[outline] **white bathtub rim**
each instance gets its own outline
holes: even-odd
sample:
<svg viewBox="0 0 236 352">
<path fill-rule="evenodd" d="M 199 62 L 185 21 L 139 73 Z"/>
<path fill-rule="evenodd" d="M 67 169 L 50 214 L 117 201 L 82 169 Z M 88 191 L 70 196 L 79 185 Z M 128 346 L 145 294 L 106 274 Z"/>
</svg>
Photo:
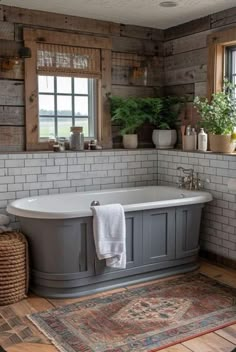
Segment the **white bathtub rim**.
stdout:
<svg viewBox="0 0 236 352">
<path fill-rule="evenodd" d="M 212 195 L 208 192 L 202 191 L 189 191 L 182 189 L 177 189 L 176 187 L 164 186 L 143 186 L 145 187 L 140 187 L 116 189 L 105 190 L 89 192 L 75 192 L 76 194 L 81 195 L 97 195 L 106 193 L 124 191 L 122 192 L 147 189 L 156 188 L 156 187 L 168 190 L 172 190 L 179 191 L 180 198 L 174 198 L 170 200 L 162 200 L 149 202 L 129 204 L 123 205 L 125 212 L 130 212 L 135 211 L 156 209 L 173 207 L 196 204 L 204 203 L 209 202 L 213 199 Z M 40 219 L 69 219 L 83 217 L 87 217 L 92 216 L 92 210 L 88 207 L 84 209 L 77 209 L 74 211 L 48 211 L 24 209 L 20 208 L 19 205 L 27 201 L 37 199 L 48 199 L 48 197 L 57 197 L 61 198 L 65 197 L 69 197 L 74 193 L 66 193 L 62 194 L 48 195 L 33 197 L 29 197 L 16 200 L 11 203 L 7 206 L 7 213 L 20 217 Z M 116 203 L 115 198 L 113 203 Z"/>
</svg>

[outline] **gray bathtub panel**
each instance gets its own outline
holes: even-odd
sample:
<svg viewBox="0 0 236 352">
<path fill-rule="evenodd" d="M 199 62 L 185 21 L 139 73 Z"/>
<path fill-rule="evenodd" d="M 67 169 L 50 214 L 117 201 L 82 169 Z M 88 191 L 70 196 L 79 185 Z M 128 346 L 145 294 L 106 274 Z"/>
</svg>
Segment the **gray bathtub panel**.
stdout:
<svg viewBox="0 0 236 352">
<path fill-rule="evenodd" d="M 92 276 L 86 278 L 71 280 L 62 280 L 61 282 L 58 280 L 52 280 L 49 274 L 48 279 L 42 279 L 37 276 L 32 279 L 31 286 L 36 294 L 37 292 L 37 287 L 40 286 L 42 291 L 43 287 L 45 290 L 45 297 L 49 287 L 51 292 L 54 290 L 54 294 L 57 295 L 58 290 L 63 289 L 64 294 L 70 293 L 77 289 L 77 292 L 80 293 L 84 287 L 87 287 L 87 291 L 91 286 L 96 285 L 111 286 L 114 281 L 119 281 L 120 285 L 122 282 L 125 286 L 129 282 L 133 282 L 134 276 L 136 279 L 140 278 L 140 282 L 143 282 L 143 278 L 150 275 L 158 276 L 159 272 L 169 272 L 170 275 L 176 272 L 176 268 L 180 269 L 181 271 L 185 268 L 186 271 L 194 266 L 195 270 L 199 265 L 198 258 L 194 256 L 175 261 L 172 261 L 163 263 L 153 264 L 149 266 L 143 266 L 139 268 L 132 268 L 126 271 L 119 271 L 108 274 Z"/>
<path fill-rule="evenodd" d="M 172 208 L 167 208 L 165 209 L 160 209 L 145 211 L 143 213 L 143 260 L 144 264 L 156 263 L 172 259 L 175 257 L 175 210 Z"/>
<path fill-rule="evenodd" d="M 202 205 L 194 205 L 190 207 L 183 206 L 185 207 L 178 207 L 176 210 L 176 258 L 181 258 L 193 255 L 198 253 L 199 249 L 199 243 L 200 225 L 202 209 Z"/>
<path fill-rule="evenodd" d="M 193 261 L 193 262 L 179 266 L 175 264 L 172 268 L 168 268 L 160 269 L 156 271 L 134 274 L 132 276 L 124 277 L 120 278 L 120 277 L 105 281 L 101 280 L 95 282 L 86 282 L 79 287 L 61 288 L 63 287 L 50 287 L 50 284 L 44 287 L 39 284 L 41 283 L 32 284 L 31 287 L 32 291 L 38 295 L 51 298 L 68 298 L 79 297 L 101 292 L 105 291 L 134 284 L 137 284 L 150 281 L 157 279 L 174 275 L 187 273 L 198 269 L 200 265 L 197 261 Z"/>
<path fill-rule="evenodd" d="M 92 226 L 92 217 L 61 220 L 44 220 L 20 218 L 21 226 L 29 241 L 31 260 L 31 287 L 34 292 L 46 297 L 75 297 L 88 292 L 96 292 L 105 288 L 109 288 L 147 280 L 151 277 L 156 278 L 177 273 L 190 271 L 198 267 L 198 251 L 199 231 L 201 212 L 201 206 L 197 205 L 191 206 L 141 211 L 126 213 L 127 244 L 127 269 L 113 269 L 105 267 L 105 261 L 98 261 L 95 251 Z"/>
<path fill-rule="evenodd" d="M 22 231 L 25 233 L 29 242 L 31 257 L 31 267 L 40 272 L 57 274 L 75 274 L 80 277 L 89 276 L 94 274 L 94 259 L 95 251 L 92 233 L 92 218 L 88 218 L 84 218 L 63 220 L 50 220 L 28 219 L 22 218 L 20 219 Z"/>
</svg>

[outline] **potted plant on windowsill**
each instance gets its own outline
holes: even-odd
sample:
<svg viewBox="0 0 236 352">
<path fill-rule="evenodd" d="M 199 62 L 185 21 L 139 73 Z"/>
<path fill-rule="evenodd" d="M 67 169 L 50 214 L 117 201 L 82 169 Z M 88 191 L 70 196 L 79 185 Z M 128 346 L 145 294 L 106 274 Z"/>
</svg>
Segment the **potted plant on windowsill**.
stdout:
<svg viewBox="0 0 236 352">
<path fill-rule="evenodd" d="M 208 132 L 209 136 L 209 140 L 210 150 L 214 152 L 230 153 L 234 152 L 236 144 L 234 137 L 235 135 L 234 131 L 236 126 L 236 110 L 235 85 L 234 85 L 226 80 L 225 79 L 224 84 L 222 91 L 212 94 L 212 98 L 210 103 L 206 98 L 202 99 L 197 96 L 194 101 L 194 105 L 201 117 L 200 125 Z"/>
<path fill-rule="evenodd" d="M 134 149 L 138 147 L 138 142 L 137 129 L 144 123 L 147 118 L 146 114 L 142 107 L 142 98 L 130 97 L 125 98 L 111 95 L 108 97 L 110 102 L 111 110 L 112 121 L 117 123 L 120 127 L 120 133 L 123 137 L 123 144 L 124 148 L 130 149 Z"/>
<path fill-rule="evenodd" d="M 153 142 L 157 148 L 162 149 L 169 149 L 174 148 L 175 143 L 176 145 L 177 137 L 176 126 L 181 108 L 184 99 L 177 97 L 172 97 L 168 96 L 163 98 L 149 98 L 146 103 L 147 107 L 148 117 L 149 122 L 157 128 L 153 130 L 152 138 Z"/>
</svg>

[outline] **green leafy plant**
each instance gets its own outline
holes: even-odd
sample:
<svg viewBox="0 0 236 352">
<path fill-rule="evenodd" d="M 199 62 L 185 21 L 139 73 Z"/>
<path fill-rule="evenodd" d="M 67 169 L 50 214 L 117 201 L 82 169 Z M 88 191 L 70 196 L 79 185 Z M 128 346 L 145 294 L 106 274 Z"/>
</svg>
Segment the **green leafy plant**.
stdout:
<svg viewBox="0 0 236 352">
<path fill-rule="evenodd" d="M 147 120 L 154 125 L 159 122 L 160 118 L 160 114 L 162 109 L 163 104 L 162 102 L 162 98 L 156 97 L 149 97 L 147 98 L 141 98 L 142 101 L 141 102 L 142 108 L 145 112 L 147 116 Z"/>
<path fill-rule="evenodd" d="M 163 129 L 161 130 L 171 129 L 175 129 L 182 106 L 184 102 L 184 98 L 177 97 L 173 96 L 166 96 L 168 97 L 158 98 L 150 98 L 150 109 L 148 109 L 149 117 L 148 119 L 150 123 L 151 123 L 156 126 L 157 129 Z"/>
<path fill-rule="evenodd" d="M 121 135 L 128 134 L 132 134 L 136 133 L 137 129 L 146 121 L 148 116 L 146 110 L 145 112 L 144 105 L 143 98 L 129 97 L 125 98 L 116 96 L 111 96 L 111 94 L 108 98 L 110 102 L 111 110 L 112 121 L 113 121 L 120 125 L 121 128 L 120 133 Z"/>
<path fill-rule="evenodd" d="M 197 110 L 201 117 L 200 125 L 205 128 L 207 132 L 219 135 L 232 134 L 236 125 L 236 112 L 235 85 L 234 85 L 226 80 L 225 79 L 224 84 L 222 91 L 212 94 L 212 99 L 210 103 L 207 98 L 202 98 L 202 99 L 197 96 L 194 101 L 194 106 Z"/>
</svg>

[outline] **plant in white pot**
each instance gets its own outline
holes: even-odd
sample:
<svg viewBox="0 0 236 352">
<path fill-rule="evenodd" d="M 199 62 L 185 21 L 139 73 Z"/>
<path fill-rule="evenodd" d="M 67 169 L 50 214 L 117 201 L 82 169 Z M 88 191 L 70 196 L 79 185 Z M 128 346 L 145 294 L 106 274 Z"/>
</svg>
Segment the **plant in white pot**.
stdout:
<svg viewBox="0 0 236 352">
<path fill-rule="evenodd" d="M 222 91 L 212 94 L 212 98 L 210 102 L 205 98 L 200 98 L 197 96 L 194 101 L 194 105 L 201 117 L 200 126 L 204 128 L 208 132 L 209 136 L 209 140 L 210 150 L 214 152 L 232 153 L 235 149 L 236 145 L 235 139 L 236 117 L 236 110 L 235 85 L 234 85 L 226 80 L 225 79 L 224 84 Z"/>
<path fill-rule="evenodd" d="M 130 97 L 125 98 L 116 96 L 109 96 L 109 99 L 111 107 L 111 111 L 112 121 L 118 124 L 120 128 L 120 133 L 123 137 L 123 144 L 124 148 L 130 149 L 134 149 L 138 147 L 138 140 L 137 129 L 144 123 L 147 118 L 146 112 L 142 109 L 142 98 Z"/>
<path fill-rule="evenodd" d="M 148 113 L 149 117 L 148 118 L 149 122 L 157 128 L 153 130 L 152 138 L 153 142 L 157 148 L 162 149 L 169 149 L 174 148 L 177 140 L 176 124 L 177 124 L 180 111 L 182 104 L 182 98 L 176 97 L 168 97 L 161 98 L 149 98 L 149 102 L 147 99 L 147 104 L 149 104 Z"/>
</svg>

